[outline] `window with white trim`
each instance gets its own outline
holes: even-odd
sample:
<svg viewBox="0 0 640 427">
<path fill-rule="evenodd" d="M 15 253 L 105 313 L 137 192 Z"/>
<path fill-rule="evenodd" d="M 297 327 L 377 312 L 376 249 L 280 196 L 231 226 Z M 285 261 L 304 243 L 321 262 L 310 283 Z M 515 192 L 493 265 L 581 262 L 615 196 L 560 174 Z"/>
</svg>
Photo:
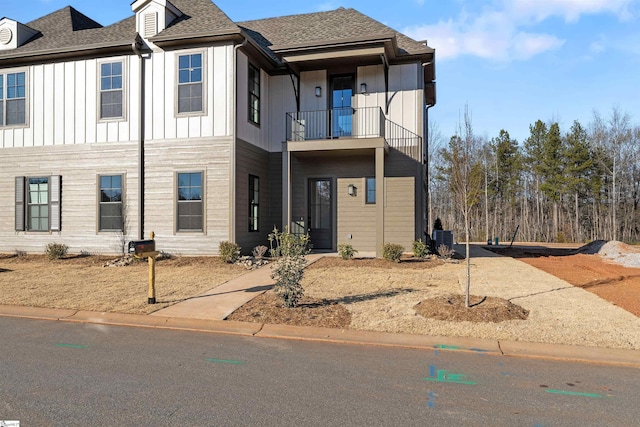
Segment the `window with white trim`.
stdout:
<svg viewBox="0 0 640 427">
<path fill-rule="evenodd" d="M 16 231 L 61 231 L 61 176 L 54 175 L 52 176 L 20 177 L 15 177 L 15 227 Z"/>
<path fill-rule="evenodd" d="M 99 177 L 99 231 L 123 231 L 123 179 L 122 175 L 104 175 Z"/>
<path fill-rule="evenodd" d="M 178 58 L 178 113 L 186 113 L 203 112 L 203 53 L 194 53 L 196 54 L 180 55 Z"/>
<path fill-rule="evenodd" d="M 8 126 L 25 125 L 27 120 L 26 109 L 26 99 L 27 85 L 25 72 L 17 72 L 15 73 L 8 73 L 0 74 L 0 126 Z"/>
<path fill-rule="evenodd" d="M 124 117 L 123 110 L 123 61 L 101 63 L 100 68 L 100 119 L 120 118 Z"/>
<path fill-rule="evenodd" d="M 177 231 L 203 231 L 203 172 L 190 172 L 188 173 L 177 173 Z"/>
</svg>

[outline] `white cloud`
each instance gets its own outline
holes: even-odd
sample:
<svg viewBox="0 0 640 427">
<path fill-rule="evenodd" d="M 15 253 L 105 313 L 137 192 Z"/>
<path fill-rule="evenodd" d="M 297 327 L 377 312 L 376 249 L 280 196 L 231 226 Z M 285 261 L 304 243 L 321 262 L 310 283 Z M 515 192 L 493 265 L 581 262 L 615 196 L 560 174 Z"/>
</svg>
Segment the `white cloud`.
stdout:
<svg viewBox="0 0 640 427">
<path fill-rule="evenodd" d="M 404 32 L 416 40 L 427 40 L 429 45 L 437 50 L 438 60 L 453 58 L 463 55 L 472 55 L 487 59 L 500 61 L 519 60 L 525 60 L 543 52 L 560 48 L 564 43 L 564 41 L 552 35 L 539 33 L 532 33 L 521 31 L 509 21 L 508 16 L 500 13 L 490 13 L 479 16 L 470 22 L 449 20 L 432 25 L 418 26 L 406 28 Z"/>
<path fill-rule="evenodd" d="M 417 40 L 428 40 L 429 45 L 437 49 L 439 59 L 454 58 L 463 55 L 471 55 L 499 61 L 526 60 L 545 52 L 559 49 L 565 44 L 564 40 L 552 34 L 532 31 L 535 25 L 551 17 L 559 17 L 568 22 L 576 22 L 582 15 L 607 13 L 613 14 L 621 20 L 626 20 L 632 17 L 630 10 L 632 5 L 640 2 L 639 0 L 494 0 L 477 11 L 470 12 L 463 9 L 457 18 L 439 22 L 435 24 L 406 27 L 403 32 Z M 591 47 L 592 53 L 605 48 L 604 44 L 595 42 Z"/>
<path fill-rule="evenodd" d="M 335 2 L 331 1 L 329 1 L 318 5 L 316 9 L 322 12 L 334 10 L 338 8 L 338 6 Z"/>
<path fill-rule="evenodd" d="M 630 6 L 637 0 L 503 0 L 505 9 L 510 11 L 515 17 L 519 17 L 525 19 L 534 19 L 539 22 L 551 16 L 558 16 L 563 18 L 568 22 L 574 22 L 578 20 L 581 15 L 591 14 L 610 13 L 615 15 L 622 20 L 627 20 L 631 18 Z"/>
</svg>

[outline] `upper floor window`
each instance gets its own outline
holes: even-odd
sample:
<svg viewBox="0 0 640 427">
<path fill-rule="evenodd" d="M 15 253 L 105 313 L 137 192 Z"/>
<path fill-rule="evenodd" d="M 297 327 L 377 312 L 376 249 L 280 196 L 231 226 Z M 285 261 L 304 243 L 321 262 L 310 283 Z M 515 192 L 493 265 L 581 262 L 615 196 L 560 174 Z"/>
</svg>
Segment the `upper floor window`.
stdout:
<svg viewBox="0 0 640 427">
<path fill-rule="evenodd" d="M 203 112 L 203 53 L 196 53 L 198 54 L 180 55 L 178 61 L 178 113 L 182 113 Z"/>
<path fill-rule="evenodd" d="M 260 72 L 257 68 L 250 64 L 249 63 L 248 76 L 248 117 L 249 121 L 257 125 L 260 125 Z"/>
<path fill-rule="evenodd" d="M 0 74 L 0 126 L 26 125 L 26 72 L 13 73 Z"/>
<path fill-rule="evenodd" d="M 100 119 L 119 118 L 123 117 L 123 62 L 101 63 L 100 111 Z"/>
</svg>

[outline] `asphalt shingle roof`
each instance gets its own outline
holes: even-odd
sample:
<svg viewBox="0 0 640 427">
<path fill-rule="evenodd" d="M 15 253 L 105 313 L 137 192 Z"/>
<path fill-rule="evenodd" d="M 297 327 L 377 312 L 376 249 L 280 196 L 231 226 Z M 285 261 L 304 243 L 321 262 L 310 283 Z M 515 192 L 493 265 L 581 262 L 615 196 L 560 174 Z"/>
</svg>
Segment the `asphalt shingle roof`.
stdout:
<svg viewBox="0 0 640 427">
<path fill-rule="evenodd" d="M 182 37 L 194 34 L 226 32 L 236 32 L 240 29 L 229 17 L 210 0 L 171 0 L 171 3 L 184 14 L 158 35 L 161 37 Z"/>
<path fill-rule="evenodd" d="M 396 36 L 400 55 L 422 54 L 430 52 L 430 48 L 363 14 L 354 9 L 340 8 L 332 11 L 279 17 L 237 23 L 243 28 L 265 49 L 290 45 L 311 44 L 326 42 L 333 42 L 365 36 L 379 36 L 383 35 Z"/>
<path fill-rule="evenodd" d="M 135 16 L 103 28 L 101 25 L 72 7 L 68 6 L 64 8 L 26 24 L 30 28 L 40 33 L 31 40 L 16 49 L 0 52 L 0 58 L 14 56 L 18 54 L 26 54 L 54 50 L 76 49 L 99 44 L 112 44 L 131 43 L 135 38 Z"/>
<path fill-rule="evenodd" d="M 273 51 L 273 47 L 292 45 L 316 45 L 327 44 L 355 38 L 372 37 L 391 37 L 395 36 L 399 50 L 398 55 L 418 55 L 431 52 L 424 44 L 416 41 L 353 9 L 340 8 L 332 11 L 279 17 L 266 19 L 235 23 L 210 0 L 171 0 L 172 4 L 184 14 L 156 36 L 158 40 L 182 39 L 210 34 L 238 33 L 241 29 L 259 45 L 274 61 L 279 62 L 277 56 Z M 135 15 L 105 27 L 69 6 L 26 24 L 40 33 L 31 40 L 16 49 L 0 52 L 0 59 L 52 51 L 71 51 L 98 46 L 122 46 L 133 43 L 136 36 Z"/>
</svg>

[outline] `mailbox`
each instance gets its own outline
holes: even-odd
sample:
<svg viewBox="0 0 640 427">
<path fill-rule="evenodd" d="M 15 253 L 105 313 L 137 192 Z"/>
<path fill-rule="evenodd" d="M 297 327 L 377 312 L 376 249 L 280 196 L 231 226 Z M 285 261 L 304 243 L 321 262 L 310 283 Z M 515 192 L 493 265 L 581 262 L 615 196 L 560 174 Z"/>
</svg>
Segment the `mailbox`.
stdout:
<svg viewBox="0 0 640 427">
<path fill-rule="evenodd" d="M 139 241 L 130 241 L 128 245 L 128 253 L 135 255 L 140 255 L 146 253 L 155 252 L 155 240 L 141 240 Z"/>
</svg>

